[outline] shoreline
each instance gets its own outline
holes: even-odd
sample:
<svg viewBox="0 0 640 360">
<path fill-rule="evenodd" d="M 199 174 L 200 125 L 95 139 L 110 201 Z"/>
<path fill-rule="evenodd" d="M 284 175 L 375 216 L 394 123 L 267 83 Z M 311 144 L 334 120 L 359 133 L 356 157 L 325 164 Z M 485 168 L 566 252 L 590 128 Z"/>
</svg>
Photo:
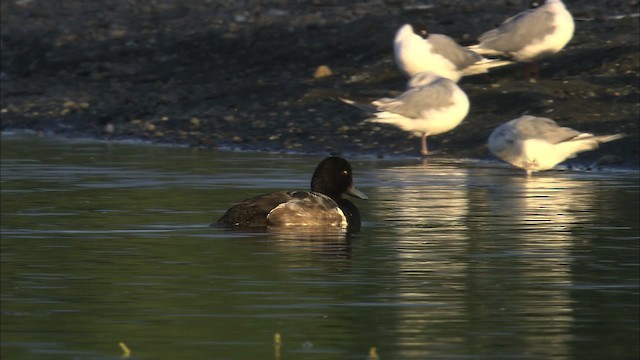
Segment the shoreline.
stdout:
<svg viewBox="0 0 640 360">
<path fill-rule="evenodd" d="M 201 150 L 223 153 L 235 153 L 253 155 L 264 154 L 270 156 L 289 156 L 322 157 L 332 155 L 342 156 L 352 161 L 380 161 L 425 163 L 432 162 L 439 165 L 448 164 L 455 166 L 465 166 L 498 167 L 504 169 L 511 169 L 518 174 L 522 171 L 492 156 L 481 158 L 436 155 L 425 157 L 399 154 L 381 157 L 372 153 L 345 153 L 325 153 L 309 151 L 252 149 L 244 149 L 200 147 Z M 104 144 L 113 144 L 127 146 L 158 146 L 170 148 L 179 148 L 188 149 L 193 147 L 187 144 L 160 142 L 136 138 L 108 139 L 89 136 L 70 136 L 61 134 L 42 132 L 29 129 L 5 129 L 0 132 L 0 138 L 8 137 L 18 139 L 22 137 L 45 139 L 52 139 L 58 141 L 63 141 Z M 539 177 L 540 173 L 569 172 L 584 174 L 621 175 L 640 175 L 640 167 L 636 166 L 623 165 L 616 163 L 605 163 L 600 165 L 587 161 L 580 161 L 580 155 L 579 157 L 558 164 L 555 168 L 536 173 Z"/>
</svg>

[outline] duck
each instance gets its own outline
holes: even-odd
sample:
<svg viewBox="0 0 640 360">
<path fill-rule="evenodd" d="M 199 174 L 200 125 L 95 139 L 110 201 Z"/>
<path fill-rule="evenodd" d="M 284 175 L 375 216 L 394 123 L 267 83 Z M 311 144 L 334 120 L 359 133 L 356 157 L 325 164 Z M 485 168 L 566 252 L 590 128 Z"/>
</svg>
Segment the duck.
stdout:
<svg viewBox="0 0 640 360">
<path fill-rule="evenodd" d="M 275 227 L 280 229 L 285 228 L 314 227 L 327 227 L 345 229 L 349 232 L 358 232 L 361 227 L 361 220 L 359 211 L 356 205 L 342 195 L 348 195 L 365 200 L 369 198 L 354 185 L 352 167 L 346 159 L 338 156 L 331 156 L 324 159 L 317 165 L 311 180 L 311 191 L 285 191 L 275 192 L 259 195 L 243 201 L 227 210 L 225 214 L 216 221 L 215 225 L 226 227 L 238 228 Z"/>
<path fill-rule="evenodd" d="M 342 101 L 370 113 L 370 117 L 365 122 L 380 123 L 393 125 L 405 131 L 415 133 L 421 137 L 421 155 L 425 156 L 437 153 L 437 151 L 430 151 L 427 146 L 427 136 L 445 133 L 457 127 L 467 115 L 470 107 L 469 99 L 463 90 L 453 81 L 430 72 L 422 72 L 413 76 L 407 83 L 407 90 L 395 98 L 383 98 L 367 103 L 358 102 L 344 98 L 338 98 Z"/>
<path fill-rule="evenodd" d="M 551 56 L 559 52 L 569 43 L 573 36 L 575 27 L 573 16 L 566 8 L 562 0 L 531 0 L 529 9 L 507 19 L 498 27 L 488 31 L 479 36 L 478 44 L 466 47 L 470 50 L 482 55 L 491 56 L 507 56 L 519 62 L 527 62 L 525 70 L 527 77 L 531 78 L 531 72 L 534 71 L 536 81 L 539 77 L 539 68 L 538 61 Z"/>
<path fill-rule="evenodd" d="M 456 82 L 465 76 L 487 73 L 490 68 L 511 65 L 513 61 L 501 59 L 488 59 L 460 45 L 447 35 L 439 34 L 430 34 L 424 24 L 416 23 L 412 24 L 406 23 L 397 30 L 394 40 L 394 62 L 402 74 L 409 78 L 421 72 L 431 72 Z"/>
<path fill-rule="evenodd" d="M 488 150 L 499 159 L 516 167 L 526 170 L 528 176 L 535 172 L 551 169 L 567 159 L 575 157 L 578 153 L 597 149 L 600 144 L 620 139 L 626 136 L 625 134 L 602 135 L 598 136 L 558 125 L 554 120 L 548 118 L 525 115 L 499 125 L 493 130 L 488 139 Z"/>
</svg>

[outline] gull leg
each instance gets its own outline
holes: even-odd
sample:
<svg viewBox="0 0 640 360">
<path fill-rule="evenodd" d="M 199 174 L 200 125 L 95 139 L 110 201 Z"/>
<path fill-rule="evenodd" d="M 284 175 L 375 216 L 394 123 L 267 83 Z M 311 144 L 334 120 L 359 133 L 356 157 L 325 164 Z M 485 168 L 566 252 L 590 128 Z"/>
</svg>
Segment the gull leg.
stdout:
<svg viewBox="0 0 640 360">
<path fill-rule="evenodd" d="M 422 156 L 434 155 L 440 152 L 440 150 L 432 151 L 428 151 L 427 149 L 427 145 L 426 141 L 427 135 L 426 133 L 422 133 L 421 146 L 421 152 Z"/>
<path fill-rule="evenodd" d="M 424 156 L 430 155 L 427 149 L 426 139 L 427 135 L 426 133 L 422 133 L 421 144 L 421 154 Z"/>
<path fill-rule="evenodd" d="M 534 82 L 538 82 L 539 78 L 539 63 L 536 61 L 528 63 L 525 64 L 525 77 L 527 81 Z M 533 76 L 532 78 L 532 74 L 533 72 Z"/>
</svg>

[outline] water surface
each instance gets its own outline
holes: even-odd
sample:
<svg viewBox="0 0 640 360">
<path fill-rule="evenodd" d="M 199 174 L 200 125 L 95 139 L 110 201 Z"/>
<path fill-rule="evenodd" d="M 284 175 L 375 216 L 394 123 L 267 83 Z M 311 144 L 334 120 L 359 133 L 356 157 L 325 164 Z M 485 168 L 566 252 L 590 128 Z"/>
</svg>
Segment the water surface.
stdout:
<svg viewBox="0 0 640 360">
<path fill-rule="evenodd" d="M 124 354 L 117 344 L 124 341 L 137 359 L 364 359 L 374 346 L 382 359 L 635 359 L 639 357 L 639 193 L 637 172 L 598 173 L 550 171 L 527 178 L 524 173 L 498 163 L 438 160 L 351 158 L 357 185 L 371 200 L 355 200 L 364 217 L 363 232 L 353 237 L 332 230 L 321 233 L 300 231 L 234 232 L 207 227 L 233 203 L 254 195 L 280 189 L 306 189 L 320 156 L 233 153 L 184 148 L 2 136 L 1 291 L 1 354 L 3 359 L 116 359 Z M 272 343 L 275 332 L 282 336 L 279 348 Z"/>
</svg>

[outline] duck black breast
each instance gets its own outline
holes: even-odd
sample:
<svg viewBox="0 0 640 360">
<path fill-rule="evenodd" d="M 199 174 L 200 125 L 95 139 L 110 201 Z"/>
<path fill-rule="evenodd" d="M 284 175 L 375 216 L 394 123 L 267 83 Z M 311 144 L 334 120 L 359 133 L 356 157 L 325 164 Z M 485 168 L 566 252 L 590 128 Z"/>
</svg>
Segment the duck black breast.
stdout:
<svg viewBox="0 0 640 360">
<path fill-rule="evenodd" d="M 361 222 L 359 211 L 353 203 L 341 196 L 345 194 L 365 199 L 368 197 L 354 187 L 351 167 L 347 160 L 339 157 L 328 157 L 319 163 L 312 177 L 311 184 L 311 191 L 300 191 L 278 192 L 261 195 L 246 200 L 230 208 L 216 223 L 219 225 L 235 227 L 294 226 L 324 226 L 346 228 L 350 231 L 359 231 Z"/>
</svg>

